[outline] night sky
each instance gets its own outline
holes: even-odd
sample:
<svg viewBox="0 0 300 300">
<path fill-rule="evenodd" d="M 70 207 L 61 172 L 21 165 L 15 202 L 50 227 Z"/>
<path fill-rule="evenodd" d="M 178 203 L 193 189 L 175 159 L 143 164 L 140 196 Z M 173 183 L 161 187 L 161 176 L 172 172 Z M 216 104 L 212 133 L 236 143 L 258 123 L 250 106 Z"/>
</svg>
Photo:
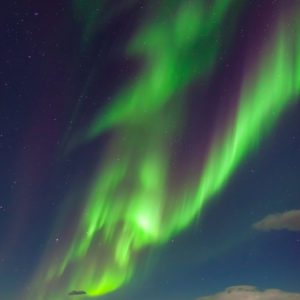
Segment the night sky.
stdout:
<svg viewBox="0 0 300 300">
<path fill-rule="evenodd" d="M 300 2 L 296 0 L 117 0 L 63 0 L 51 1 L 22 0 L 3 2 L 1 12 L 1 77 L 0 142 L 1 155 L 0 200 L 0 300 L 59 300 L 63 299 L 144 300 L 300 300 Z"/>
</svg>

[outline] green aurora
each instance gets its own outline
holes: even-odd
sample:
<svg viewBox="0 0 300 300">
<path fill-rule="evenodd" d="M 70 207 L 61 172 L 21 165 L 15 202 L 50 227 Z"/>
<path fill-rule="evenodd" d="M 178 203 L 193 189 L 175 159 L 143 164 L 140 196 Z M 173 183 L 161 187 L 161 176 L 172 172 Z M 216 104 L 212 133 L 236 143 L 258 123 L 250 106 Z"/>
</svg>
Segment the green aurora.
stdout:
<svg viewBox="0 0 300 300">
<path fill-rule="evenodd" d="M 116 94 L 110 105 L 96 115 L 81 143 L 90 142 L 106 131 L 111 131 L 111 137 L 94 179 L 88 192 L 82 213 L 78 220 L 72 236 L 60 251 L 49 250 L 45 255 L 33 280 L 31 292 L 26 299 L 55 300 L 73 290 L 83 290 L 87 292 L 86 298 L 106 294 L 119 288 L 133 277 L 140 251 L 149 247 L 164 244 L 188 227 L 201 213 L 205 204 L 211 200 L 226 184 L 241 161 L 257 147 L 274 126 L 285 109 L 297 100 L 300 90 L 300 56 L 296 55 L 300 50 L 300 38 L 295 32 L 300 28 L 296 13 L 290 17 L 295 28 L 294 33 L 286 26 L 282 17 L 272 37 L 267 41 L 264 49 L 254 68 L 246 74 L 242 84 L 237 108 L 233 111 L 222 132 L 216 132 L 203 166 L 199 166 L 198 178 L 191 178 L 187 175 L 179 193 L 173 196 L 169 182 L 173 139 L 183 134 L 188 100 L 185 93 L 190 85 L 208 78 L 216 65 L 222 39 L 229 39 L 227 19 L 231 10 L 239 11 L 241 7 L 237 1 L 214 1 L 209 7 L 202 1 L 179 2 L 172 9 L 176 17 L 169 18 L 162 11 L 155 20 L 148 20 L 143 28 L 137 32 L 129 44 L 126 54 L 142 57 L 145 61 L 144 69 L 131 83 Z"/>
</svg>

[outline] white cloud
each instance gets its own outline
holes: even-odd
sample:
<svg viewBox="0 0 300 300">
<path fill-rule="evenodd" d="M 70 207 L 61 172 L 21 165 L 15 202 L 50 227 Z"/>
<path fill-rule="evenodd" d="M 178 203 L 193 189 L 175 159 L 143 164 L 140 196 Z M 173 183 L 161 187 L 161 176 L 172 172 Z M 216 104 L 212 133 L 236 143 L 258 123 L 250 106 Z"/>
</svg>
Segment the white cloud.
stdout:
<svg viewBox="0 0 300 300">
<path fill-rule="evenodd" d="M 227 288 L 225 291 L 214 295 L 202 297 L 196 300 L 300 300 L 300 293 L 292 293 L 286 292 L 276 289 L 270 289 L 263 291 L 258 291 L 255 287 L 251 286 L 236 286 Z"/>
<path fill-rule="evenodd" d="M 282 213 L 269 215 L 260 221 L 254 224 L 253 227 L 256 229 L 265 231 L 286 229 L 292 231 L 300 231 L 300 210 L 292 210 Z"/>
</svg>

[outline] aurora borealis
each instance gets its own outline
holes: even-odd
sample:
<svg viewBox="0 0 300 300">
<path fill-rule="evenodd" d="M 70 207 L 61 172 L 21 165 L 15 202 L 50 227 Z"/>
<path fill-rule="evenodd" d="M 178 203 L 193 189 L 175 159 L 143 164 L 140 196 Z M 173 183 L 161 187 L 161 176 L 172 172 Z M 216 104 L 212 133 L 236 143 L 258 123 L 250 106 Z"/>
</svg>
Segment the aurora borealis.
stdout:
<svg viewBox="0 0 300 300">
<path fill-rule="evenodd" d="M 160 258 L 177 239 L 189 240 L 178 246 L 175 266 L 169 270 L 172 279 L 171 269 L 180 274 L 189 264 L 201 272 L 209 259 L 225 260 L 247 242 L 254 248 L 253 236 L 259 234 L 251 225 L 280 208 L 281 212 L 299 209 L 299 148 L 300 46 L 300 7 L 298 2 L 217 0 L 161 1 L 121 1 L 118 6 L 109 1 L 76 0 L 55 5 L 33 4 L 11 5 L 17 11 L 32 10 L 32 18 L 41 18 L 45 24 L 61 12 L 57 30 L 51 32 L 43 26 L 24 43 L 43 58 L 30 66 L 25 76 L 42 83 L 38 93 L 27 92 L 28 106 L 23 117 L 17 117 L 17 123 L 25 122 L 23 137 L 14 147 L 23 151 L 13 151 L 18 166 L 9 177 L 16 177 L 17 188 L 4 197 L 12 201 L 0 207 L 9 217 L 3 219 L 7 237 L 1 240 L 0 253 L 4 270 L 9 269 L 20 259 L 20 265 L 30 263 L 15 289 L 4 288 L 6 299 L 58 300 L 73 297 L 83 299 L 191 299 L 220 292 L 226 287 L 215 278 L 212 290 L 181 290 L 176 297 L 171 291 L 177 289 L 174 283 L 169 288 L 154 287 L 150 294 L 140 287 L 154 277 L 164 260 Z M 245 194 L 255 173 L 253 167 L 247 175 L 247 164 L 257 164 L 268 157 L 276 156 L 274 136 L 279 131 L 279 138 L 285 139 L 284 123 L 296 132 L 287 147 L 294 168 L 287 169 L 284 164 L 285 158 L 274 164 L 282 169 L 272 174 L 272 167 L 262 169 L 256 184 L 262 188 L 253 191 L 254 199 L 249 203 Z M 289 270 L 295 277 L 288 284 L 274 287 L 255 281 L 249 267 L 250 282 L 232 282 L 228 285 L 262 285 L 263 289 L 276 288 L 297 293 L 297 271 Z M 277 199 L 277 204 L 262 196 L 281 188 L 289 200 L 283 205 L 285 199 Z M 210 242 L 207 237 L 215 233 L 206 224 L 224 224 L 219 231 L 219 243 Z M 236 212 L 225 202 L 229 189 L 237 190 Z M 180 264 L 182 251 L 180 247 L 187 249 L 195 247 L 195 253 Z M 223 217 L 219 220 L 207 220 L 213 209 Z M 192 275 L 182 275 L 180 281 L 195 281 Z M 54 45 L 47 55 L 42 42 Z M 236 229 L 225 224 L 234 224 L 237 213 L 240 219 Z M 300 233 L 296 231 L 288 238 L 298 241 Z M 193 238 L 193 230 L 201 230 L 196 243 Z M 24 33 L 36 26 L 25 22 Z M 292 257 L 300 256 L 298 242 Z M 288 179 L 276 181 L 277 172 Z M 208 270 L 217 278 L 215 267 Z M 28 83 L 28 91 L 38 84 Z M 27 59 L 34 60 L 36 56 L 27 54 Z M 251 209 L 249 216 L 242 207 Z M 41 70 L 46 73 L 39 78 Z"/>
</svg>

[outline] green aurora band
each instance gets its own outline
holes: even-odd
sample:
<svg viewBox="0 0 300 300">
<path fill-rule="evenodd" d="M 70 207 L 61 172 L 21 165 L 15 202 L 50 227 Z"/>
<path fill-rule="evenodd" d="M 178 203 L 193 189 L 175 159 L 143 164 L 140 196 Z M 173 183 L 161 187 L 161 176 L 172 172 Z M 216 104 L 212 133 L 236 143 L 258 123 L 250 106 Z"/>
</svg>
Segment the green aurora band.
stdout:
<svg viewBox="0 0 300 300">
<path fill-rule="evenodd" d="M 156 20 L 141 30 L 131 42 L 128 48 L 128 54 L 132 56 L 141 56 L 146 59 L 144 70 L 138 77 L 132 86 L 127 87 L 117 95 L 110 106 L 96 117 L 88 133 L 88 138 L 94 138 L 104 131 L 120 125 L 136 125 L 144 123 L 145 118 L 155 118 L 157 111 L 161 110 L 168 101 L 173 101 L 172 97 L 185 89 L 193 80 L 198 79 L 207 74 L 212 68 L 216 62 L 221 36 L 226 34 L 222 31 L 222 25 L 226 20 L 227 13 L 230 7 L 232 8 L 235 1 L 226 0 L 224 1 L 214 1 L 210 7 L 204 7 L 201 1 L 190 1 L 179 6 L 176 18 L 172 16 L 166 16 L 165 12 L 160 15 L 156 16 Z M 201 56 L 199 53 L 196 49 L 201 49 Z"/>
<path fill-rule="evenodd" d="M 112 130 L 112 136 L 101 164 L 87 196 L 87 200 L 73 233 L 60 250 L 51 248 L 45 256 L 33 280 L 31 291 L 26 299 L 47 300 L 56 300 L 74 290 L 84 290 L 88 294 L 82 298 L 101 295 L 116 290 L 132 278 L 141 249 L 165 243 L 190 225 L 201 212 L 204 205 L 223 188 L 243 158 L 258 146 L 265 135 L 271 130 L 282 113 L 291 103 L 296 101 L 300 91 L 300 38 L 296 33 L 300 27 L 295 14 L 292 24 L 294 32 L 282 21 L 254 69 L 246 75 L 241 89 L 239 105 L 227 123 L 223 133 L 216 132 L 203 167 L 199 169 L 198 178 L 191 181 L 187 176 L 187 183 L 176 196 L 171 196 L 169 178 L 173 139 L 180 135 L 183 130 L 187 100 L 184 93 L 190 84 L 209 76 L 215 66 L 219 51 L 217 40 L 223 37 L 223 26 L 229 11 L 237 8 L 233 1 L 216 1 L 206 8 L 203 1 L 191 1 L 176 7 L 176 17 L 163 22 L 164 14 L 159 16 L 159 20 L 144 27 L 130 43 L 128 50 L 131 55 L 141 55 L 148 60 L 144 70 L 135 81 L 119 93 L 108 107 L 97 115 L 84 140 L 94 139 L 106 130 Z M 194 49 L 202 49 L 200 53 Z"/>
</svg>

